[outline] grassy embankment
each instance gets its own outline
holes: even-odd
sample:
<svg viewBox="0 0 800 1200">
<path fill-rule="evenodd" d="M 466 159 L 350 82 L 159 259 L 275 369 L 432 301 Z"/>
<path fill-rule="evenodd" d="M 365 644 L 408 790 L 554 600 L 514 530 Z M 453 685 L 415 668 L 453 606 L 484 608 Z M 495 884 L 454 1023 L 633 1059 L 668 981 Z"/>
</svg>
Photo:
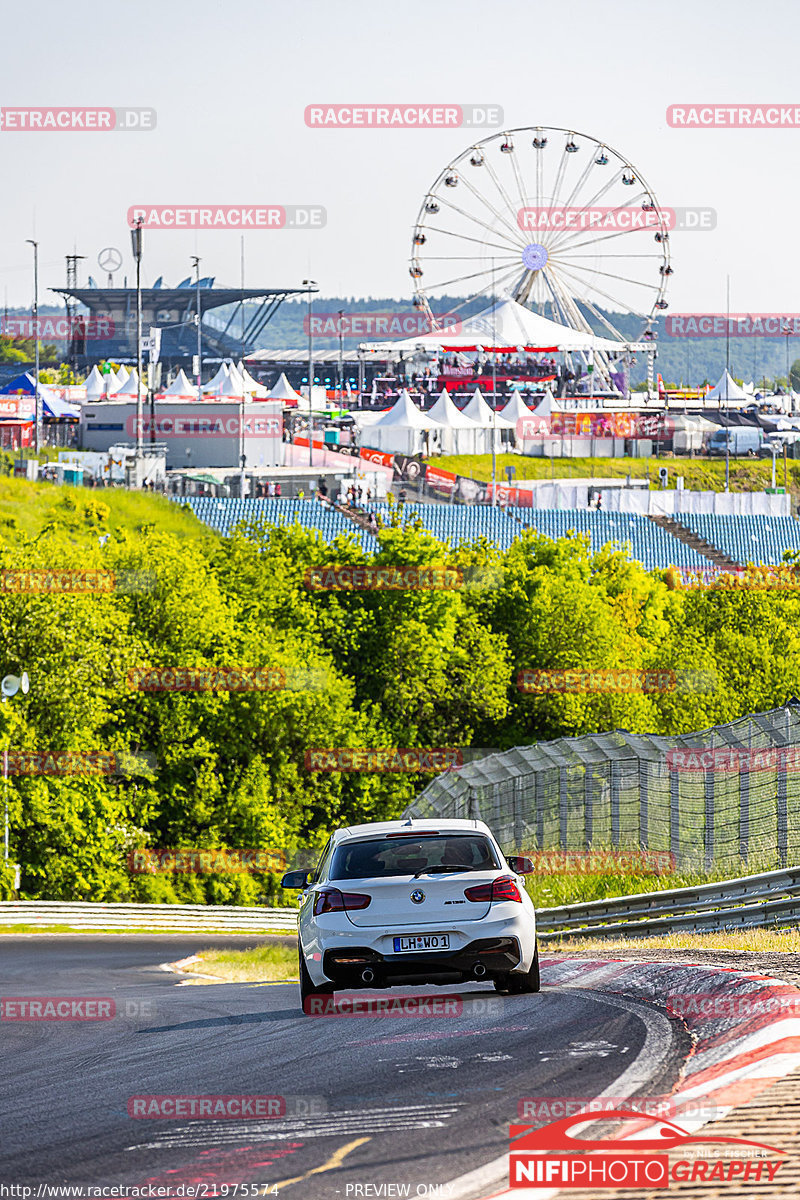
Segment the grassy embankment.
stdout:
<svg viewBox="0 0 800 1200">
<path fill-rule="evenodd" d="M 188 510 L 160 495 L 117 488 L 94 489 L 38 483 L 0 476 L 0 543 L 16 543 L 37 538 L 46 528 L 56 526 L 74 541 L 81 541 L 81 536 L 107 532 L 136 534 L 145 526 L 157 526 L 160 532 L 180 538 L 212 539 L 216 536 Z M 64 506 L 65 500 L 74 502 L 75 507 L 69 512 Z"/>
</svg>

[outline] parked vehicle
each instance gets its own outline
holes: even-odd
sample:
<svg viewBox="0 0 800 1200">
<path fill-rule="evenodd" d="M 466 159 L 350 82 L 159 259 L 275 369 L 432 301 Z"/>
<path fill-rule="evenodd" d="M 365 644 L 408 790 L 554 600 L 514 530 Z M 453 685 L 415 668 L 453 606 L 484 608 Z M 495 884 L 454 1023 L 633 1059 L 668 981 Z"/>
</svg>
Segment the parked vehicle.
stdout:
<svg viewBox="0 0 800 1200">
<path fill-rule="evenodd" d="M 764 433 L 760 428 L 749 426 L 732 426 L 718 430 L 711 434 L 707 444 L 707 454 L 716 456 L 720 455 L 741 456 L 747 455 L 754 456 L 758 453 L 764 440 Z"/>
</svg>

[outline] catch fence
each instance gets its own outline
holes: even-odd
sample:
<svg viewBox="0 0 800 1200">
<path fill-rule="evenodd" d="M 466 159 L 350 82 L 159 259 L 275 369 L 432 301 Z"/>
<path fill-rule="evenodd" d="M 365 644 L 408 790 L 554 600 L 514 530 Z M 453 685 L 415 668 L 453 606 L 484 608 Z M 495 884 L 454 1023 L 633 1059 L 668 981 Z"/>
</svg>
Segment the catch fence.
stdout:
<svg viewBox="0 0 800 1200">
<path fill-rule="evenodd" d="M 672 737 L 648 736 L 621 731 L 541 742 L 491 755 L 440 775 L 426 787 L 404 814 L 419 817 L 454 817 L 483 819 L 495 833 L 504 851 L 563 850 L 646 850 L 671 853 L 680 869 L 706 871 L 800 864 L 800 704 L 793 701 L 785 706 L 703 731 Z"/>
</svg>

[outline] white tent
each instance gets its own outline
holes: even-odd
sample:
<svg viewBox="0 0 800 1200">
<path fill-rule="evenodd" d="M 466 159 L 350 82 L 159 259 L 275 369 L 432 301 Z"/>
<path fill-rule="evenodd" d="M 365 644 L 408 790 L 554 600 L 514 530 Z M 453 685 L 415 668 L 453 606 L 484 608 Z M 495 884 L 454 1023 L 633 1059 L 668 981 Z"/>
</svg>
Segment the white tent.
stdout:
<svg viewBox="0 0 800 1200">
<path fill-rule="evenodd" d="M 135 368 L 129 375 L 124 384 L 118 388 L 115 394 L 117 398 L 125 398 L 131 396 L 136 397 L 139 386 L 138 374 Z M 143 384 L 141 388 L 142 397 L 146 394 L 146 390 Z"/>
<path fill-rule="evenodd" d="M 121 365 L 116 373 L 117 381 L 120 387 L 126 383 L 130 373 L 124 365 Z"/>
<path fill-rule="evenodd" d="M 462 411 L 463 415 L 468 416 L 484 428 L 491 428 L 495 423 L 498 430 L 511 428 L 512 424 L 504 419 L 499 412 L 495 415 L 492 409 L 488 404 L 479 388 L 476 388 L 471 398 Z"/>
<path fill-rule="evenodd" d="M 229 369 L 227 363 L 222 363 L 213 377 L 206 384 L 202 385 L 202 393 L 214 396 L 229 395 L 231 385 Z"/>
<path fill-rule="evenodd" d="M 415 406 L 407 390 L 404 389 L 391 409 L 370 427 L 364 439 L 370 448 L 399 453 L 414 454 L 424 450 L 428 451 L 439 445 L 436 431 L 441 431 L 442 426 L 424 414 Z"/>
<path fill-rule="evenodd" d="M 603 351 L 610 353 L 621 353 L 634 346 L 643 350 L 647 348 L 647 343 L 626 343 L 584 332 L 551 320 L 531 311 L 510 298 L 498 299 L 479 313 L 464 320 L 458 332 L 437 331 L 406 339 L 387 342 L 364 343 L 360 348 L 366 351 L 389 351 L 406 354 L 424 350 L 435 352 L 447 348 L 468 350 L 477 347 L 532 347 L 538 352 Z"/>
<path fill-rule="evenodd" d="M 105 380 L 95 364 L 86 379 L 85 384 L 87 400 L 92 401 L 97 399 L 105 394 Z"/>
<path fill-rule="evenodd" d="M 514 391 L 507 404 L 500 411 L 499 415 L 515 427 L 518 420 L 522 417 L 530 417 L 534 415 L 534 410 L 528 407 L 522 400 L 518 391 Z"/>
<path fill-rule="evenodd" d="M 182 368 L 176 377 L 167 389 L 161 394 L 160 398 L 184 398 L 197 399 L 197 389 L 188 378 Z"/>
<path fill-rule="evenodd" d="M 483 453 L 486 439 L 484 431 L 474 420 L 457 409 L 445 387 L 433 406 L 424 415 L 442 425 L 440 445 L 443 452 L 456 454 Z"/>
<path fill-rule="evenodd" d="M 234 390 L 232 394 L 239 395 L 243 395 L 246 389 L 242 374 L 232 362 L 228 367 L 230 381 Z"/>
<path fill-rule="evenodd" d="M 266 396 L 267 399 L 286 400 L 293 400 L 300 401 L 305 398 L 294 389 L 287 379 L 285 373 L 281 373 L 276 382 Z"/>
<path fill-rule="evenodd" d="M 735 402 L 744 401 L 752 401 L 752 397 L 744 389 L 739 386 L 726 370 L 721 377 L 715 388 L 708 392 L 705 398 L 705 403 L 731 401 Z"/>
<path fill-rule="evenodd" d="M 104 376 L 106 390 L 105 394 L 108 396 L 112 396 L 118 391 L 120 384 L 117 376 L 113 369 L 109 371 L 108 375 Z"/>
<path fill-rule="evenodd" d="M 240 361 L 237 368 L 242 378 L 245 391 L 249 394 L 258 399 L 265 399 L 267 396 L 267 389 L 250 375 L 243 363 Z"/>
</svg>

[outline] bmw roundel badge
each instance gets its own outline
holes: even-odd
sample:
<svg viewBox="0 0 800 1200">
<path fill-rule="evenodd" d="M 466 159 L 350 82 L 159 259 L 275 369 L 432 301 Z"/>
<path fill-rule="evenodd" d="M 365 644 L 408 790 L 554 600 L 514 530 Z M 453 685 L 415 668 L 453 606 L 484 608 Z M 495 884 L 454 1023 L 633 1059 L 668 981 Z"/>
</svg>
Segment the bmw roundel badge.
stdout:
<svg viewBox="0 0 800 1200">
<path fill-rule="evenodd" d="M 425 892 L 419 889 L 415 889 L 411 894 L 411 899 L 413 903 L 419 904 L 425 901 Z"/>
</svg>

